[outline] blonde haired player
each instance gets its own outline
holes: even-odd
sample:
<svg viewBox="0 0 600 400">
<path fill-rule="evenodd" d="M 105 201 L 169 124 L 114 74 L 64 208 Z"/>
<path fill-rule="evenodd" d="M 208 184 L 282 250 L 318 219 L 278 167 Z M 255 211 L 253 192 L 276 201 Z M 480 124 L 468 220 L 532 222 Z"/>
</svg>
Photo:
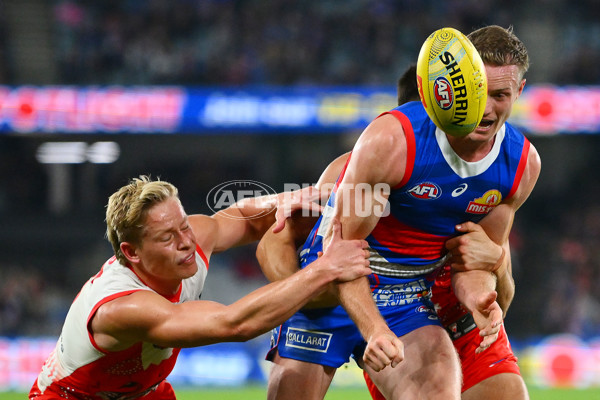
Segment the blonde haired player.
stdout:
<svg viewBox="0 0 600 400">
<path fill-rule="evenodd" d="M 482 120 L 473 132 L 463 137 L 450 136 L 435 127 L 419 103 L 411 103 L 380 116 L 365 129 L 355 146 L 350 159 L 339 178 L 337 189 L 322 220 L 309 237 L 301 253 L 302 263 L 311 261 L 328 234 L 320 225 L 332 216 L 342 220 L 344 237 L 367 238 L 372 253 L 371 267 L 375 273 L 368 278 L 338 285 L 339 298 L 348 316 L 340 306 L 324 311 L 303 310 L 285 322 L 273 337 L 275 345 L 271 353 L 274 363 L 269 382 L 269 398 L 293 399 L 322 399 L 336 370 L 352 353 L 363 366 L 386 398 L 457 399 L 461 396 L 460 366 L 450 338 L 437 319 L 428 295 L 438 267 L 448 262 L 456 269 L 470 269 L 469 263 L 445 247 L 450 238 L 458 249 L 469 236 L 456 237 L 456 225 L 461 224 L 461 232 L 470 232 L 470 224 L 463 221 L 478 222 L 495 244 L 492 248 L 486 247 L 487 256 L 493 260 L 485 267 L 498 274 L 475 270 L 455 274 L 455 288 L 459 299 L 470 294 L 459 292 L 471 284 L 487 286 L 512 284 L 509 262 L 502 247 L 508 246 L 508 236 L 515 213 L 531 193 L 540 171 L 540 157 L 524 136 L 506 122 L 525 84 L 523 76 L 529 64 L 525 46 L 510 31 L 497 26 L 489 26 L 472 33 L 470 37 L 484 60 L 488 82 L 488 100 Z M 364 204 L 378 205 L 373 199 L 353 197 L 352 189 L 364 183 L 371 185 L 386 183 L 392 188 L 389 198 L 391 214 L 386 217 L 373 211 L 367 216 L 351 213 L 359 209 L 353 202 L 358 199 Z M 367 344 L 361 361 L 360 341 L 363 337 Z M 290 337 L 289 331 L 306 333 Z"/>
<path fill-rule="evenodd" d="M 87 281 L 73 302 L 65 321 L 55 349 L 45 363 L 29 394 L 30 399 L 53 399 L 94 400 L 139 398 L 161 400 L 175 399 L 175 393 L 166 379 L 174 366 L 181 347 L 199 346 L 226 341 L 244 341 L 261 334 L 284 320 L 333 281 L 343 281 L 370 273 L 364 240 L 341 240 L 339 224 L 335 223 L 333 245 L 307 271 L 259 289 L 228 306 L 200 299 L 211 255 L 229 248 L 256 240 L 273 224 L 276 215 L 285 217 L 280 208 L 290 212 L 307 202 L 306 196 L 273 195 L 243 200 L 212 216 L 186 214 L 178 196 L 178 190 L 168 182 L 151 180 L 143 176 L 133 180 L 110 196 L 106 212 L 107 234 L 116 255 L 104 264 L 99 272 Z"/>
</svg>

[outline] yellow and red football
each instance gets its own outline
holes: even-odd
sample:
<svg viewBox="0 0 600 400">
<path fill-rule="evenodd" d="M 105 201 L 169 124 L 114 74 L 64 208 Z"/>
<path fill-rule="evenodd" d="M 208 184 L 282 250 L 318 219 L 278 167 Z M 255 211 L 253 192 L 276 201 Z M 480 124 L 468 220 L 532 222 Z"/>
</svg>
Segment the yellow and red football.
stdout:
<svg viewBox="0 0 600 400">
<path fill-rule="evenodd" d="M 487 81 L 483 62 L 478 52 L 468 38 L 459 31 L 453 28 L 445 27 L 434 32 L 426 39 L 421 48 L 417 63 L 417 81 L 419 89 L 420 98 L 428 115 L 438 127 L 449 135 L 461 137 L 466 135 L 473 131 L 480 122 L 483 116 L 487 99 Z"/>
</svg>

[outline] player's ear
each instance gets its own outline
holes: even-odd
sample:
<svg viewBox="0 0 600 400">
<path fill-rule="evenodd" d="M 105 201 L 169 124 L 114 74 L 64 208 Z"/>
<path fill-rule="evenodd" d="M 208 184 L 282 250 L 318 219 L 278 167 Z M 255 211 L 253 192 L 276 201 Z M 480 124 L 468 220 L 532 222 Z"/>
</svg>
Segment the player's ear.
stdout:
<svg viewBox="0 0 600 400">
<path fill-rule="evenodd" d="M 132 244 L 128 242 L 121 242 L 120 247 L 121 251 L 126 258 L 131 262 L 133 263 L 137 263 L 141 260 L 137 254 L 137 247 Z"/>
<path fill-rule="evenodd" d="M 517 99 L 522 94 L 524 87 L 526 83 L 526 79 L 524 78 L 523 78 L 520 83 L 517 93 Z"/>
</svg>

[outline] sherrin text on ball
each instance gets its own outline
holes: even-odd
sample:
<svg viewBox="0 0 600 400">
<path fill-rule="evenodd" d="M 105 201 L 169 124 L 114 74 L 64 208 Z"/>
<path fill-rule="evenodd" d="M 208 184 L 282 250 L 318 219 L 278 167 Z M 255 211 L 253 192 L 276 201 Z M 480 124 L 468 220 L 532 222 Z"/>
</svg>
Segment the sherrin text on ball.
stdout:
<svg viewBox="0 0 600 400">
<path fill-rule="evenodd" d="M 445 27 L 434 32 L 427 38 L 421 48 L 417 63 L 417 81 L 419 88 L 419 95 L 428 115 L 439 128 L 449 135 L 461 137 L 471 133 L 481 121 L 485 109 L 487 98 L 487 81 L 483 62 L 478 52 L 467 37 L 454 28 Z"/>
</svg>

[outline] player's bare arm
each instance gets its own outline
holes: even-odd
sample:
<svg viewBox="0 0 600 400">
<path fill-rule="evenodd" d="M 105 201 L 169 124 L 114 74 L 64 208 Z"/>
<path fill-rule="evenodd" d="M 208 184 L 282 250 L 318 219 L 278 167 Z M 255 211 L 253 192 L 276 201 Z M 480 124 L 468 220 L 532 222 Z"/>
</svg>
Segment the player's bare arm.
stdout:
<svg viewBox="0 0 600 400">
<path fill-rule="evenodd" d="M 469 223 L 462 224 L 457 229 L 465 234 L 449 240 L 446 246 L 452 254 L 452 268 L 458 271 L 477 270 L 486 270 L 494 272 L 497 280 L 495 288 L 498 293 L 498 301 L 505 314 L 514 296 L 514 281 L 512 277 L 512 268 L 508 238 L 516 212 L 526 200 L 532 191 L 539 176 L 541 166 L 541 162 L 538 154 L 534 147 L 530 146 L 527 164 L 519 186 L 514 195 L 509 200 L 502 203 L 486 216 L 479 224 L 480 228 L 475 224 Z M 491 242 L 485 240 L 488 235 Z"/>
<path fill-rule="evenodd" d="M 310 232 L 315 223 L 315 219 L 308 217 L 294 217 L 287 219 L 285 229 L 278 233 L 273 233 L 271 230 L 267 231 L 258 244 L 256 254 L 257 259 L 266 278 L 271 282 L 287 278 L 300 269 L 299 264 L 297 249 L 306 238 Z M 328 307 L 333 307 L 339 305 L 337 290 L 337 284 L 331 283 L 324 291 L 310 299 L 303 308 L 310 309 Z"/>
<path fill-rule="evenodd" d="M 230 248 L 250 243 L 259 240 L 266 231 L 274 224 L 278 229 L 282 228 L 285 221 L 294 211 L 302 208 L 321 211 L 321 206 L 315 201 L 319 199 L 319 191 L 312 187 L 308 187 L 296 191 L 244 199 L 223 210 L 211 216 L 201 215 L 193 215 L 189 217 L 189 222 L 196 234 L 198 243 L 208 257 L 214 252 L 220 252 Z"/>
<path fill-rule="evenodd" d="M 270 229 L 264 234 L 257 246 L 256 257 L 266 278 L 271 282 L 286 278 L 299 270 L 297 249 L 305 240 L 318 219 L 296 214 L 286 220 L 286 226 L 281 232 L 275 233 Z M 331 162 L 321 175 L 315 187 L 322 192 L 332 187 L 347 161 L 350 153 L 345 153 Z M 314 308 L 331 307 L 339 304 L 337 296 L 336 285 L 330 284 L 328 290 L 314 297 L 303 308 Z"/>
<path fill-rule="evenodd" d="M 513 223 L 516 211 L 525 201 L 531 193 L 539 175 L 541 164 L 536 149 L 531 145 L 526 167 L 518 189 L 513 197 L 499 205 L 478 224 L 468 222 L 456 227 L 463 235 L 448 240 L 447 247 L 452 254 L 452 267 L 457 271 L 467 271 L 453 273 L 453 285 L 456 296 L 473 314 L 483 337 L 478 353 L 491 345 L 497 337 L 499 322 L 505 315 L 514 296 L 515 286 L 513 278 L 508 237 Z M 497 303 L 503 311 L 499 314 L 492 299 L 494 288 L 498 294 Z M 491 271 L 494 275 L 489 275 L 484 271 Z"/>
<path fill-rule="evenodd" d="M 110 301 L 100 306 L 91 321 L 91 328 L 95 341 L 100 348 L 111 351 L 121 350 L 142 341 L 165 347 L 191 347 L 226 341 L 244 341 L 263 333 L 285 321 L 312 297 L 324 290 L 331 281 L 346 282 L 369 274 L 367 243 L 363 240 L 342 240 L 340 222 L 334 221 L 332 242 L 330 246 L 321 257 L 302 270 L 283 280 L 269 284 L 249 294 L 231 305 L 227 306 L 208 301 L 196 301 L 174 304 L 152 291 L 139 291 Z M 274 303 L 273 298 L 279 299 Z"/>
<path fill-rule="evenodd" d="M 372 189 L 377 184 L 385 183 L 392 187 L 401 182 L 404 172 L 406 156 L 406 143 L 403 130 L 399 122 L 392 115 L 384 115 L 371 123 L 362 134 L 355 146 L 349 163 L 336 195 L 335 215 L 342 222 L 344 238 L 366 238 L 378 221 L 382 211 L 377 209 L 381 205 L 374 191 L 359 193 L 355 189 L 360 185 L 368 184 Z M 338 285 L 340 301 L 368 343 L 363 360 L 377 371 L 390 364 L 395 367 L 403 358 L 403 346 L 400 340 L 390 331 L 372 299 L 369 283 L 365 277 L 352 282 Z M 361 206 L 364 211 L 366 205 L 371 208 L 366 217 L 357 215 L 357 211 Z M 398 162 L 381 162 L 381 160 L 398 160 Z M 357 194 L 362 196 L 357 198 Z"/>
</svg>

